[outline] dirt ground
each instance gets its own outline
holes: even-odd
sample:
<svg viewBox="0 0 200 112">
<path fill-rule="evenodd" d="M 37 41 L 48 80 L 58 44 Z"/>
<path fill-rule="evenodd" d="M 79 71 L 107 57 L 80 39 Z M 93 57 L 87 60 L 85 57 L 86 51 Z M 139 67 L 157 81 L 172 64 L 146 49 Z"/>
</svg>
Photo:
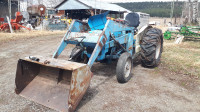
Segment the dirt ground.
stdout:
<svg viewBox="0 0 200 112">
<path fill-rule="evenodd" d="M 116 62 L 111 63 L 113 64 L 108 65 L 97 63 L 93 66 L 92 71 L 94 74 L 89 90 L 80 103 L 76 111 L 79 112 L 134 112 L 140 112 L 144 111 L 149 112 L 192 112 L 200 112 L 200 85 L 198 80 L 191 76 L 187 75 L 177 74 L 169 71 L 166 65 L 162 64 L 157 68 L 153 69 L 149 69 L 138 66 L 134 68 L 132 72 L 133 76 L 129 82 L 125 84 L 119 84 L 116 79 L 115 72 Z M 19 96 L 14 93 L 15 83 L 15 76 L 17 61 L 20 58 L 24 58 L 25 56 L 36 55 L 40 55 L 48 57 L 51 57 L 54 52 L 59 44 L 61 39 L 63 35 L 57 36 L 46 36 L 34 38 L 25 39 L 21 39 L 16 41 L 12 41 L 4 43 L 0 43 L 0 111 L 3 112 L 43 112 L 45 111 L 50 112 L 54 112 L 54 110 L 45 107 L 39 104 L 34 103 Z M 62 59 L 66 59 L 69 54 L 70 50 L 66 50 L 61 57 Z"/>
</svg>

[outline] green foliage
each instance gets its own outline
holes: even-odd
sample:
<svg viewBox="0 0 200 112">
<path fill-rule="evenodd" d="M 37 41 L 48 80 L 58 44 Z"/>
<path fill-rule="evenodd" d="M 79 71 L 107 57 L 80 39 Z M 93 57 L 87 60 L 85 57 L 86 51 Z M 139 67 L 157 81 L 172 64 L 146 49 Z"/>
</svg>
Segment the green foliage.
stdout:
<svg viewBox="0 0 200 112">
<path fill-rule="evenodd" d="M 116 4 L 125 8 L 133 12 L 142 12 L 147 13 L 151 15 L 151 17 L 170 17 L 171 9 L 171 2 L 133 2 L 129 3 L 116 3 Z M 184 2 L 175 2 L 174 15 L 172 16 L 175 16 L 180 17 L 182 13 L 182 7 L 184 6 Z"/>
</svg>

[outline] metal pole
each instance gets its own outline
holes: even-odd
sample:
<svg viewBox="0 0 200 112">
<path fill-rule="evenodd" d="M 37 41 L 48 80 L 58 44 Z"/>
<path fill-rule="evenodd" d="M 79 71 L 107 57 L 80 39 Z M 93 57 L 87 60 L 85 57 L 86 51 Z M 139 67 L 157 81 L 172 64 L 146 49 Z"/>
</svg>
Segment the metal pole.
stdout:
<svg viewBox="0 0 200 112">
<path fill-rule="evenodd" d="M 11 34 L 12 32 L 13 34 L 13 31 L 10 21 L 9 17 L 7 15 L 7 19 L 9 26 Z"/>
<path fill-rule="evenodd" d="M 198 19 L 199 13 L 198 15 L 199 11 L 198 9 L 200 8 L 198 8 L 199 4 L 199 0 L 196 0 L 196 9 L 197 13 L 196 11 L 197 15 L 196 13 L 196 19 L 198 23 Z"/>
<path fill-rule="evenodd" d="M 18 0 L 18 12 L 20 12 L 20 0 Z"/>
<path fill-rule="evenodd" d="M 9 7 L 10 0 L 8 0 L 7 4 L 8 2 L 8 12 L 10 18 L 10 7 L 9 9 L 10 5 Z"/>
<path fill-rule="evenodd" d="M 10 8 L 9 6 L 10 11 L 9 9 L 10 18 L 9 18 L 11 21 L 12 17 L 12 10 L 11 1 L 13 0 L 10 0 L 9 4 Z"/>
<path fill-rule="evenodd" d="M 173 14 L 174 8 L 174 0 L 173 1 L 172 3 L 171 1 L 171 16 L 170 14 L 171 21 L 171 25 L 172 23 Z"/>
<path fill-rule="evenodd" d="M 189 0 L 189 16 L 188 14 L 189 23 L 191 23 L 191 0 Z"/>
<path fill-rule="evenodd" d="M 175 15 L 175 19 L 174 23 L 177 24 L 177 12 Z M 178 6 L 178 0 L 176 0 L 175 5 L 177 8 Z"/>
<path fill-rule="evenodd" d="M 96 0 L 95 1 L 95 16 L 96 14 Z"/>
<path fill-rule="evenodd" d="M 11 0 L 8 0 L 8 9 L 9 15 L 9 19 L 11 19 Z"/>
</svg>

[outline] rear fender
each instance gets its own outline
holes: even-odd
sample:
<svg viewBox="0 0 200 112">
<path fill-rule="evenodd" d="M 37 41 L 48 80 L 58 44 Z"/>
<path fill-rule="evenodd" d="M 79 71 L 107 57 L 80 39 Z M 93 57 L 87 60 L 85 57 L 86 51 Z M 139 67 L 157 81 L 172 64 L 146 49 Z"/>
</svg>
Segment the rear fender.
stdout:
<svg viewBox="0 0 200 112">
<path fill-rule="evenodd" d="M 136 53 L 140 52 L 141 48 L 140 46 L 140 42 L 145 33 L 145 31 L 149 29 L 150 28 L 152 28 L 152 26 L 148 25 L 143 26 L 138 32 L 136 36 L 135 34 L 136 38 L 135 49 L 135 53 Z"/>
</svg>

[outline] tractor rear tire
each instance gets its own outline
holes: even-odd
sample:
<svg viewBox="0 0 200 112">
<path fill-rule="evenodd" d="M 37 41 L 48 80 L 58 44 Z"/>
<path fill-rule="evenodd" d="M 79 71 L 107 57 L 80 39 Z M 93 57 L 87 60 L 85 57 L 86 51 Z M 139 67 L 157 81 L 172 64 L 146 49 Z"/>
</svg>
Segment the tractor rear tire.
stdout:
<svg viewBox="0 0 200 112">
<path fill-rule="evenodd" d="M 125 83 L 129 81 L 131 79 L 132 75 L 131 70 L 132 72 L 132 58 L 130 53 L 126 52 L 122 54 L 118 60 L 116 70 L 116 76 L 119 83 Z"/>
<path fill-rule="evenodd" d="M 147 67 L 154 68 L 152 67 L 157 67 L 160 63 L 161 56 L 163 49 L 163 38 L 162 31 L 159 29 L 155 28 L 151 28 L 147 30 L 144 35 L 141 42 L 141 62 L 142 66 Z"/>
</svg>

